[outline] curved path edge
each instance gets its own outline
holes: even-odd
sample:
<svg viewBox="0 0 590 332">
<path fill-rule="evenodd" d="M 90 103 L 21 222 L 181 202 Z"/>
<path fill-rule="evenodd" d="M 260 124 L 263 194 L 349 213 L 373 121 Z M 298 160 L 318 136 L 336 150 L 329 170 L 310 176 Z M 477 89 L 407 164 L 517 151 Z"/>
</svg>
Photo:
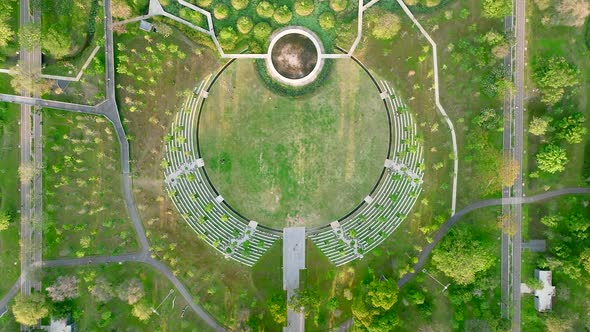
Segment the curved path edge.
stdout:
<svg viewBox="0 0 590 332">
<path fill-rule="evenodd" d="M 398 286 L 401 287 L 411 280 L 422 267 L 435 247 L 457 222 L 464 216 L 469 213 L 481 208 L 493 206 L 498 206 L 504 204 L 527 204 L 534 203 L 564 195 L 579 194 L 590 194 L 590 188 L 577 187 L 567 188 L 559 189 L 527 197 L 515 197 L 504 199 L 500 198 L 496 199 L 481 200 L 471 204 L 459 211 L 441 225 L 433 237 L 433 241 L 426 246 L 419 255 L 419 260 L 413 267 L 414 272 L 411 272 L 403 276 L 398 282 Z"/>
</svg>

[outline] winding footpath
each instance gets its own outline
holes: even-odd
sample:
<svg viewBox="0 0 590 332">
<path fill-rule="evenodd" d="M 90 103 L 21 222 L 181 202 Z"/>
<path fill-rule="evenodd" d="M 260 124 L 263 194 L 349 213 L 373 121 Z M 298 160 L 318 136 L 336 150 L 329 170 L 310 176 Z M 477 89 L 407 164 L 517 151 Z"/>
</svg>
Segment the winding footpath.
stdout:
<svg viewBox="0 0 590 332">
<path fill-rule="evenodd" d="M 462 209 L 446 221 L 441 226 L 434 236 L 432 242 L 425 247 L 420 254 L 418 263 L 414 265 L 413 269 L 415 272 L 404 275 L 398 282 L 398 286 L 401 287 L 411 280 L 415 276 L 416 272 L 420 271 L 434 248 L 451 229 L 462 217 L 469 213 L 481 208 L 493 206 L 500 206 L 504 203 L 520 205 L 534 203 L 565 195 L 583 194 L 587 195 L 590 194 L 590 188 L 577 187 L 566 188 L 550 191 L 536 195 L 527 197 L 514 197 L 506 199 L 498 198 L 478 201 Z"/>
</svg>

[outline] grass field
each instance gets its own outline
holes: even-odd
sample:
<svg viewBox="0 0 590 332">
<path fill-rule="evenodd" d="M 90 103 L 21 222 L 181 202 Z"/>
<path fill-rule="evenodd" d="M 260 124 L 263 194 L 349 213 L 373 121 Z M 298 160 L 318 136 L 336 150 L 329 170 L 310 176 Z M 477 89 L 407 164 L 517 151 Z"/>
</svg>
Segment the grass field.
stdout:
<svg viewBox="0 0 590 332">
<path fill-rule="evenodd" d="M 127 214 L 122 194 L 121 174 L 118 143 L 113 129 L 105 118 L 93 116 L 75 114 L 52 110 L 44 110 L 44 200 L 46 216 L 44 223 L 44 257 L 79 256 L 98 254 L 114 254 L 129 251 L 137 248 L 136 238 Z"/>
<path fill-rule="evenodd" d="M 587 93 L 590 88 L 590 62 L 586 59 L 590 58 L 590 52 L 584 42 L 584 33 L 587 26 L 577 27 L 557 26 L 532 23 L 541 21 L 545 13 L 541 11 L 531 2 L 528 13 L 529 21 L 527 27 L 528 35 L 528 76 L 532 78 L 532 70 L 534 63 L 543 57 L 559 56 L 574 64 L 580 71 L 580 86 L 572 91 L 567 91 L 565 98 L 559 103 L 550 109 L 539 101 L 536 94 L 532 93 L 532 98 L 528 106 L 529 112 L 525 113 L 528 121 L 525 121 L 525 128 L 533 116 L 548 116 L 559 119 L 564 115 L 577 110 L 586 116 L 586 127 L 590 127 L 590 101 Z M 590 144 L 590 135 L 586 134 L 582 142 L 574 145 L 568 144 L 562 145 L 567 149 L 568 163 L 564 171 L 554 175 L 544 173 L 538 178 L 529 178 L 526 188 L 528 194 L 533 194 L 553 188 L 590 185 L 590 183 L 584 181 L 583 170 L 585 159 L 589 158 L 585 152 Z M 526 148 L 528 157 L 526 166 L 528 175 L 538 170 L 535 155 L 539 150 L 540 145 L 548 138 L 541 138 L 530 134 Z M 535 88 L 531 78 L 526 89 L 531 90 Z"/>
<path fill-rule="evenodd" d="M 278 95 L 269 90 L 258 77 L 255 66 L 251 61 L 235 61 L 219 78 L 206 101 L 199 127 L 200 148 L 211 180 L 230 205 L 248 218 L 276 228 L 299 225 L 316 226 L 329 223 L 345 215 L 363 200 L 377 182 L 387 155 L 389 131 L 385 107 L 374 84 L 358 65 L 351 60 L 335 61 L 332 69 L 332 73 L 323 86 L 311 94 L 295 98 Z M 262 99 L 265 107 L 260 107 Z"/>
<path fill-rule="evenodd" d="M 0 212 L 8 213 L 11 217 L 11 222 L 7 230 L 0 231 L 0 269 L 2 272 L 2 278 L 0 278 L 0 294 L 4 294 L 14 283 L 20 274 L 20 262 L 19 258 L 20 250 L 19 242 L 20 220 L 19 210 L 20 206 L 18 167 L 20 161 L 19 148 L 19 131 L 18 127 L 19 115 L 19 106 L 12 104 L 0 103 Z"/>
<path fill-rule="evenodd" d="M 186 311 L 183 318 L 181 318 L 182 312 L 187 305 L 183 297 L 176 291 L 162 303 L 173 286 L 168 280 L 150 267 L 142 264 L 129 263 L 122 265 L 114 264 L 89 267 L 61 268 L 46 269 L 43 281 L 44 285 L 50 285 L 58 276 L 71 275 L 77 276 L 79 281 L 79 297 L 73 300 L 69 305 L 67 300 L 65 307 L 73 307 L 73 314 L 75 318 L 76 328 L 81 331 L 102 331 L 106 329 L 113 331 L 193 331 L 198 332 L 210 330 L 189 307 Z M 116 297 L 105 303 L 98 302 L 89 292 L 89 287 L 94 285 L 95 278 L 104 278 L 115 287 L 127 279 L 136 278 L 140 280 L 146 293 L 143 299 L 150 307 L 155 308 L 161 303 L 163 304 L 157 309 L 158 315 L 152 314 L 149 320 L 145 322 L 140 321 L 131 314 L 132 306 Z M 174 298 L 174 307 L 171 306 Z"/>
</svg>

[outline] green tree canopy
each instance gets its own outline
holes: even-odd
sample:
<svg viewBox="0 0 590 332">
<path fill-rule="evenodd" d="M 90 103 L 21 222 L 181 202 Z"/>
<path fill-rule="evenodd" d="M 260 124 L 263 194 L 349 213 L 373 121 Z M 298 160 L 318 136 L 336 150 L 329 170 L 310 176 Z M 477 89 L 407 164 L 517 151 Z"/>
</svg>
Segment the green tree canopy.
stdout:
<svg viewBox="0 0 590 332">
<path fill-rule="evenodd" d="M 376 39 L 383 40 L 390 40 L 397 34 L 401 27 L 401 22 L 398 16 L 394 14 L 387 11 L 378 11 L 376 15 L 372 19 L 373 28 L 371 33 Z"/>
<path fill-rule="evenodd" d="M 255 39 L 265 42 L 269 37 L 272 31 L 272 29 L 268 23 L 264 22 L 260 22 L 255 25 L 253 31 Z"/>
<path fill-rule="evenodd" d="M 535 82 L 541 91 L 541 100 L 548 105 L 552 105 L 558 102 L 563 97 L 566 88 L 574 87 L 579 84 L 580 71 L 572 64 L 568 63 L 564 57 L 553 57 L 547 60 L 542 60 L 535 66 L 533 78 Z"/>
<path fill-rule="evenodd" d="M 222 3 L 219 3 L 215 5 L 213 11 L 214 17 L 219 20 L 225 19 L 229 14 L 229 7 L 226 5 Z"/>
<path fill-rule="evenodd" d="M 297 0 L 294 5 L 294 9 L 297 15 L 302 16 L 307 16 L 311 14 L 314 11 L 315 7 L 314 0 Z"/>
<path fill-rule="evenodd" d="M 276 22 L 280 24 L 287 24 L 292 18 L 292 14 L 288 6 L 284 5 L 282 6 L 281 6 L 275 10 L 273 17 Z"/>
<path fill-rule="evenodd" d="M 0 47 L 3 47 L 7 45 L 13 37 L 14 35 L 14 31 L 13 31 L 8 23 L 6 18 L 2 17 L 0 17 Z"/>
<path fill-rule="evenodd" d="M 512 0 L 483 0 L 483 16 L 490 18 L 502 18 L 511 14 L 512 12 Z"/>
<path fill-rule="evenodd" d="M 286 322 L 286 314 L 287 312 L 285 294 L 283 293 L 277 293 L 272 296 L 269 304 L 268 305 L 268 310 L 271 316 L 276 323 L 282 325 Z"/>
<path fill-rule="evenodd" d="M 397 302 L 398 288 L 396 282 L 391 279 L 387 280 L 374 280 L 368 285 L 367 290 L 367 298 L 370 302 L 373 307 L 380 308 L 384 310 L 388 310 Z"/>
<path fill-rule="evenodd" d="M 553 174 L 565 170 L 565 165 L 569 162 L 566 154 L 566 150 L 554 144 L 549 144 L 544 146 L 541 150 L 536 156 L 536 158 L 539 169 L 545 172 Z"/>
<path fill-rule="evenodd" d="M 252 20 L 248 17 L 247 16 L 243 16 L 237 19 L 237 28 L 240 33 L 245 34 L 249 33 L 252 29 L 254 25 L 253 24 Z"/>
<path fill-rule="evenodd" d="M 9 227 L 11 219 L 10 215 L 6 212 L 4 211 L 0 211 L 0 231 L 4 231 L 5 230 Z"/>
<path fill-rule="evenodd" d="M 243 9 L 247 7 L 249 3 L 249 0 L 231 0 L 231 4 L 232 6 L 235 10 L 239 10 Z"/>
<path fill-rule="evenodd" d="M 270 2 L 266 1 L 262 1 L 257 5 L 256 9 L 256 13 L 261 17 L 266 18 L 270 18 L 273 16 L 274 12 L 274 7 Z"/>
<path fill-rule="evenodd" d="M 43 35 L 42 42 L 42 48 L 54 57 L 57 58 L 61 58 L 70 53 L 71 40 L 69 35 L 61 33 L 56 30 L 52 28 L 53 29 L 49 29 L 47 33 Z"/>
<path fill-rule="evenodd" d="M 329 30 L 334 28 L 335 26 L 335 15 L 331 12 L 328 11 L 321 14 L 320 13 L 319 19 L 319 23 L 321 28 L 325 30 Z"/>
<path fill-rule="evenodd" d="M 19 31 L 19 42 L 21 47 L 30 52 L 35 46 L 40 44 L 41 40 L 41 30 L 39 24 L 29 23 L 24 25 L 23 25 Z"/>
<path fill-rule="evenodd" d="M 542 136 L 546 133 L 549 128 L 549 121 L 547 118 L 541 117 L 533 117 L 533 118 L 529 124 L 529 132 L 534 135 L 538 136 Z"/>
<path fill-rule="evenodd" d="M 31 326 L 37 324 L 38 320 L 47 316 L 49 312 L 45 297 L 39 293 L 34 293 L 28 296 L 24 296 L 20 294 L 16 296 L 14 306 L 11 308 L 17 322 L 24 325 Z"/>
<path fill-rule="evenodd" d="M 557 138 L 564 139 L 567 143 L 572 144 L 582 143 L 584 137 L 587 133 L 587 128 L 585 124 L 586 119 L 584 115 L 579 112 L 575 112 L 557 122 L 556 126 L 557 134 Z"/>
<path fill-rule="evenodd" d="M 474 238 L 470 231 L 464 228 L 454 229 L 447 235 L 433 252 L 432 260 L 436 268 L 444 273 L 460 285 L 467 285 L 474 282 L 478 273 L 488 270 L 494 264 L 494 256 L 492 250 Z"/>
<path fill-rule="evenodd" d="M 143 300 L 142 300 L 133 305 L 132 312 L 133 316 L 137 317 L 138 319 L 142 321 L 146 321 L 149 319 L 153 312 L 150 306 Z"/>
</svg>

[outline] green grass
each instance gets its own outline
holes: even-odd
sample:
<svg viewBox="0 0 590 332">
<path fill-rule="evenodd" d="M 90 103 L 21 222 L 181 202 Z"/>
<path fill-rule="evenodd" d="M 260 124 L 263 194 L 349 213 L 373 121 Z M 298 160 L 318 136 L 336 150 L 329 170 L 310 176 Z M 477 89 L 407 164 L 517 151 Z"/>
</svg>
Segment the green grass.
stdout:
<svg viewBox="0 0 590 332">
<path fill-rule="evenodd" d="M 539 11 L 535 5 L 531 3 L 528 15 L 527 35 L 528 39 L 528 76 L 532 77 L 534 63 L 541 58 L 556 56 L 563 57 L 578 68 L 581 72 L 580 77 L 581 85 L 572 91 L 567 91 L 563 100 L 550 109 L 545 105 L 541 104 L 537 98 L 533 98 L 528 105 L 528 121 L 532 120 L 532 116 L 548 116 L 558 119 L 565 115 L 574 111 L 582 112 L 586 117 L 586 126 L 590 126 L 590 105 L 587 92 L 590 88 L 590 64 L 587 60 L 590 56 L 590 51 L 585 44 L 584 38 L 585 26 L 577 27 L 556 26 L 533 23 L 540 22 L 545 13 Z M 587 134 L 583 142 L 575 145 L 563 144 L 566 148 L 569 161 L 564 171 L 554 175 L 541 172 L 540 177 L 527 179 L 526 189 L 528 194 L 538 193 L 546 190 L 572 186 L 588 186 L 590 182 L 584 181 L 583 171 L 585 156 L 584 149 L 590 145 L 590 135 Z M 525 149 L 528 156 L 525 170 L 528 175 L 538 170 L 535 156 L 544 140 L 550 140 L 550 137 L 541 138 L 528 134 L 528 143 Z M 529 77 L 528 89 L 534 89 L 534 84 Z M 526 128 L 528 122 L 524 122 Z M 559 109 L 563 110 L 562 114 Z"/>
<path fill-rule="evenodd" d="M 127 279 L 138 278 L 143 284 L 145 295 L 143 299 L 153 308 L 157 307 L 174 287 L 168 280 L 150 267 L 142 264 L 126 263 L 122 265 L 115 264 L 86 267 L 62 268 L 54 268 L 45 270 L 45 275 L 43 281 L 43 285 L 50 285 L 58 276 L 67 275 L 76 275 L 79 280 L 79 297 L 73 300 L 71 304 L 74 320 L 77 328 L 81 331 L 104 331 L 105 329 L 121 331 L 209 331 L 209 329 L 189 307 L 186 311 L 184 318 L 179 317 L 187 304 L 182 296 L 176 290 L 157 310 L 159 315 L 153 314 L 147 322 L 141 322 L 131 314 L 132 306 L 116 297 L 105 303 L 97 302 L 90 294 L 88 288 L 94 284 L 94 280 L 98 277 L 106 278 L 114 287 Z M 105 319 L 107 313 L 110 313 L 110 318 Z M 175 296 L 176 298 L 172 308 L 172 301 Z"/>
<path fill-rule="evenodd" d="M 103 117 L 73 114 L 48 109 L 44 111 L 44 185 L 44 198 L 46 217 L 44 221 L 44 257 L 79 256 L 98 254 L 116 254 L 136 249 L 137 245 L 134 232 L 131 226 L 123 199 L 119 153 L 119 147 L 114 130 Z"/>
<path fill-rule="evenodd" d="M 0 48 L 0 68 L 4 68 L 6 69 L 13 66 L 17 63 L 18 59 L 18 55 L 15 53 L 19 50 L 18 37 L 19 22 L 20 6 L 20 1 L 15 0 L 11 1 L 6 0 L 4 6 L 1 8 L 8 8 L 5 12 L 0 13 L 0 17 L 4 17 L 10 28 L 14 33 L 12 40 L 8 42 L 6 46 Z"/>
<path fill-rule="evenodd" d="M 19 107 L 14 104 L 10 104 L 0 103 L 0 212 L 5 212 L 11 215 L 11 223 L 8 229 L 0 232 L 0 270 L 2 270 L 2 278 L 0 278 L 0 294 L 4 294 L 13 285 L 20 273 L 20 262 L 19 258 L 20 250 L 19 242 L 20 220 L 20 216 L 18 212 L 20 209 L 20 204 L 18 168 L 20 160 L 19 147 L 19 128 L 18 124 L 19 118 Z"/>
<path fill-rule="evenodd" d="M 229 204 L 249 219 L 277 228 L 289 225 L 316 226 L 329 223 L 345 215 L 363 200 L 377 182 L 386 158 L 389 133 L 386 110 L 374 84 L 358 65 L 350 59 L 334 62 L 331 75 L 321 88 L 310 94 L 295 98 L 278 95 L 270 91 L 258 77 L 254 64 L 250 61 L 236 61 L 220 77 L 211 91 L 201 115 L 199 138 L 201 151 L 210 179 Z M 262 99 L 265 107 L 259 107 Z"/>
</svg>

